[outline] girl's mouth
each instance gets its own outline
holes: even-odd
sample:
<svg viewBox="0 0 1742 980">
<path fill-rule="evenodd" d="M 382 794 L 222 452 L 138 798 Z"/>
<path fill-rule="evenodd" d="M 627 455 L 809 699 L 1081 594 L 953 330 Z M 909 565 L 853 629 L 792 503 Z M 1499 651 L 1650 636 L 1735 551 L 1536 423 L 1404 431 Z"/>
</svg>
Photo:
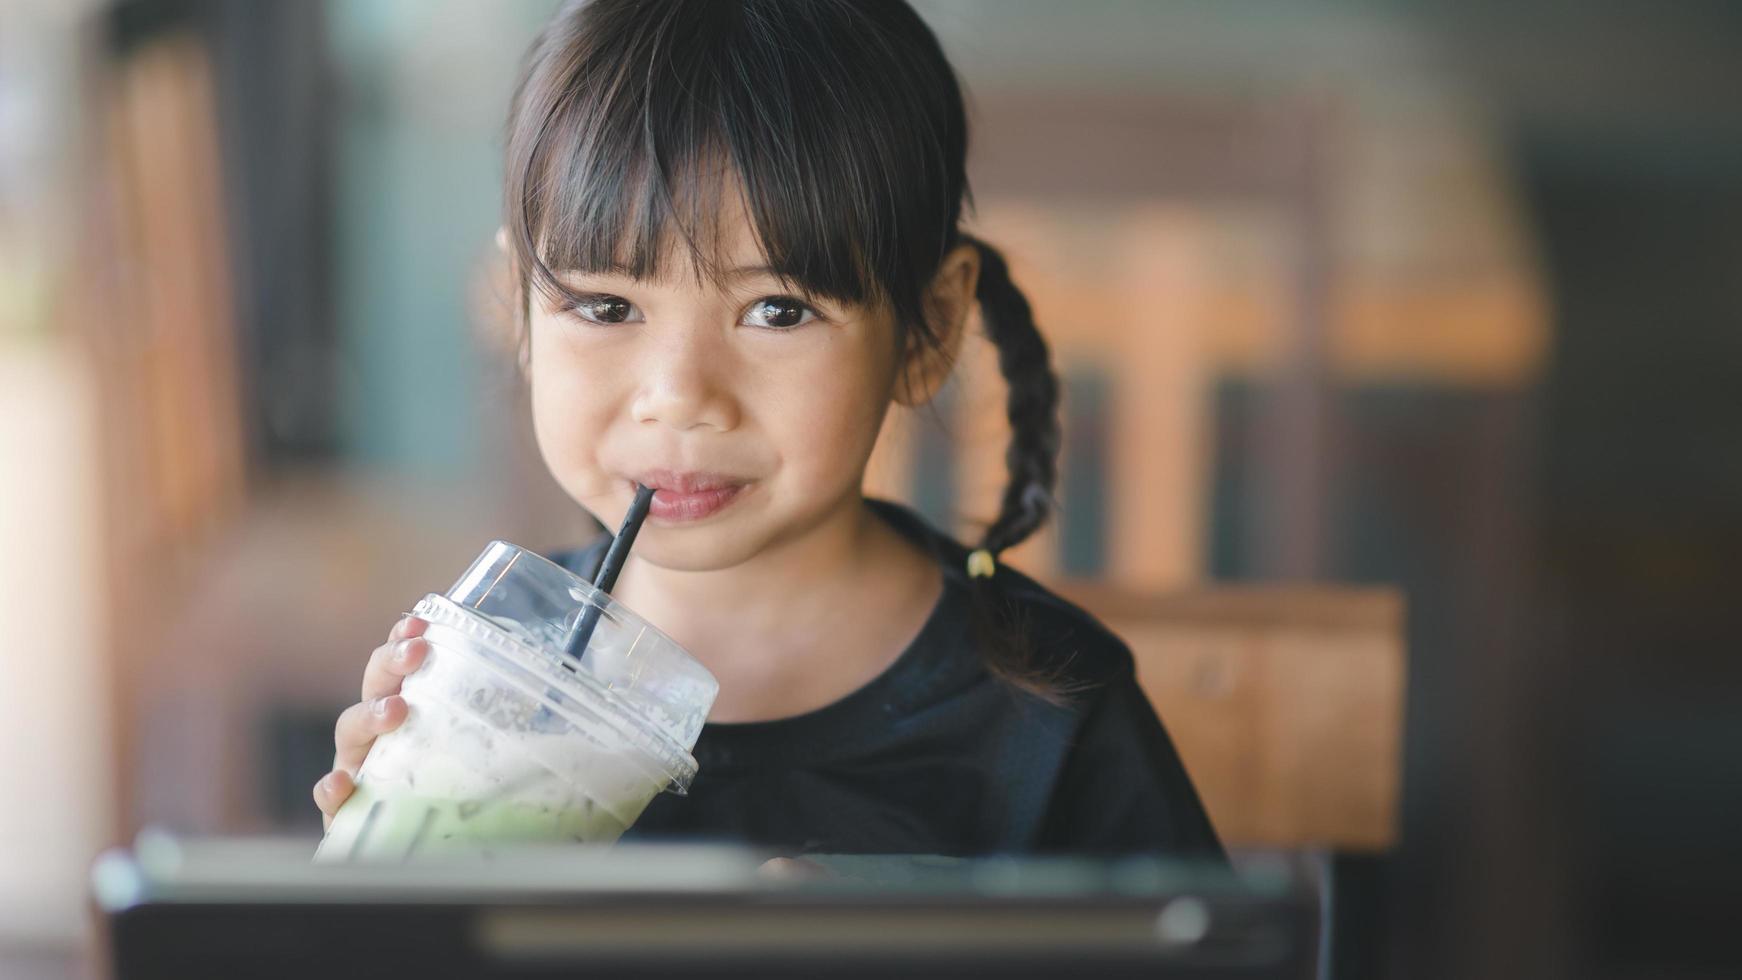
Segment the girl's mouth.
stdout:
<svg viewBox="0 0 1742 980">
<path fill-rule="evenodd" d="M 665 523 L 690 523 L 703 520 L 725 509 L 749 486 L 746 482 L 729 477 L 712 474 L 657 472 L 644 475 L 637 481 L 656 490 L 649 507 L 649 516 Z"/>
</svg>

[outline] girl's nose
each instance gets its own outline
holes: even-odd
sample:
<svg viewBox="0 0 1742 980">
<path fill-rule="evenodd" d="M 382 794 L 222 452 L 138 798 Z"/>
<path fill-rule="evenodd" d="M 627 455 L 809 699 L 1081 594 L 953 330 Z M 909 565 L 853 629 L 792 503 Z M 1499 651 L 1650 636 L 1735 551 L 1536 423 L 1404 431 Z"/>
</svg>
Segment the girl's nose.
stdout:
<svg viewBox="0 0 1742 980">
<path fill-rule="evenodd" d="M 739 407 L 726 382 L 730 371 L 730 352 L 719 349 L 698 331 L 672 327 L 667 335 L 648 349 L 638 372 L 641 380 L 631 407 L 635 422 L 661 424 L 680 431 L 709 428 L 724 432 L 737 427 L 740 419 Z"/>
</svg>

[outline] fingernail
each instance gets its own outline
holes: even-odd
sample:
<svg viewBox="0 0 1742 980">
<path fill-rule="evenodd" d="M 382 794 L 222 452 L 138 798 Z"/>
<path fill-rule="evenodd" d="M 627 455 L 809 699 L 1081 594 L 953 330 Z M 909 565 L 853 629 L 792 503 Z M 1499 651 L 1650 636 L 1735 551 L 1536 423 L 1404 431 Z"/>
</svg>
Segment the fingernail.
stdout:
<svg viewBox="0 0 1742 980">
<path fill-rule="evenodd" d="M 394 663 L 398 664 L 402 664 L 408 660 L 410 654 L 411 640 L 402 640 L 397 645 L 397 649 L 392 658 Z"/>
<path fill-rule="evenodd" d="M 377 716 L 385 716 L 387 712 L 388 702 L 388 697 L 384 697 L 376 698 L 371 707 L 372 713 Z"/>
<path fill-rule="evenodd" d="M 323 793 L 329 796 L 335 795 L 336 791 L 336 782 L 332 773 L 329 773 L 320 779 L 320 787 Z"/>
</svg>

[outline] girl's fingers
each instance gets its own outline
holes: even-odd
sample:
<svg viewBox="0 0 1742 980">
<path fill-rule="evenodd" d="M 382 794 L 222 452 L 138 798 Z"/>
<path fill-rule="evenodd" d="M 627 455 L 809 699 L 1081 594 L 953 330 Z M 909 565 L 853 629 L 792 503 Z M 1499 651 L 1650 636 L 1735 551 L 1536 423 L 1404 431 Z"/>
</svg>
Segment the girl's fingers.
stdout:
<svg viewBox="0 0 1742 980">
<path fill-rule="evenodd" d="M 349 773 L 343 770 L 334 770 L 323 777 L 314 785 L 313 796 L 317 807 L 322 811 L 324 828 L 330 827 L 333 816 L 354 791 L 355 783 Z"/>
<path fill-rule="evenodd" d="M 394 729 L 404 722 L 408 709 L 403 697 L 395 695 L 360 702 L 342 712 L 335 727 L 335 757 L 333 766 L 334 770 L 356 771 L 361 765 L 376 737 L 383 733 Z"/>
<path fill-rule="evenodd" d="M 399 640 L 412 637 L 421 636 L 428 625 L 426 621 L 411 615 L 407 615 L 399 619 L 390 630 L 387 641 L 390 644 Z"/>
<path fill-rule="evenodd" d="M 362 701 L 341 713 L 335 726 L 335 753 L 333 770 L 315 784 L 312 795 L 323 814 L 323 823 L 330 827 L 333 815 L 355 789 L 355 783 L 351 773 L 359 769 L 378 735 L 399 727 L 407 717 L 408 707 L 403 698 L 398 696 L 404 676 L 421 667 L 427 653 L 428 642 L 420 638 L 429 625 L 423 619 L 407 615 L 396 621 L 389 632 L 387 642 L 371 652 L 361 686 Z"/>
<path fill-rule="evenodd" d="M 422 665 L 428 649 L 428 641 L 419 637 L 401 638 L 377 648 L 372 652 L 365 669 L 361 687 L 361 698 L 366 701 L 399 693 L 404 678 Z"/>
</svg>

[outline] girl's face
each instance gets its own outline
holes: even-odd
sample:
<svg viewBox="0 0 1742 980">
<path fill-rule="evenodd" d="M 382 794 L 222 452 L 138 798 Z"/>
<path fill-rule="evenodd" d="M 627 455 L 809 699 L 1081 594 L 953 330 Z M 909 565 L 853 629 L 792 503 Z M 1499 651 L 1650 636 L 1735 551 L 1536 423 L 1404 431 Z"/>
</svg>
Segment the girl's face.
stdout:
<svg viewBox="0 0 1742 980">
<path fill-rule="evenodd" d="M 857 502 L 867 461 L 893 395 L 900 362 L 892 317 L 878 309 L 803 299 L 757 268 L 763 261 L 742 208 L 723 219 L 727 280 L 717 288 L 674 258 L 661 281 L 639 281 L 622 274 L 564 274 L 564 283 L 587 299 L 567 310 L 534 292 L 530 313 L 529 370 L 534 423 L 542 456 L 563 490 L 610 528 L 628 508 L 636 481 L 657 489 L 648 520 L 637 540 L 636 555 L 660 567 L 699 571 L 731 567 L 810 530 Z"/>
</svg>

